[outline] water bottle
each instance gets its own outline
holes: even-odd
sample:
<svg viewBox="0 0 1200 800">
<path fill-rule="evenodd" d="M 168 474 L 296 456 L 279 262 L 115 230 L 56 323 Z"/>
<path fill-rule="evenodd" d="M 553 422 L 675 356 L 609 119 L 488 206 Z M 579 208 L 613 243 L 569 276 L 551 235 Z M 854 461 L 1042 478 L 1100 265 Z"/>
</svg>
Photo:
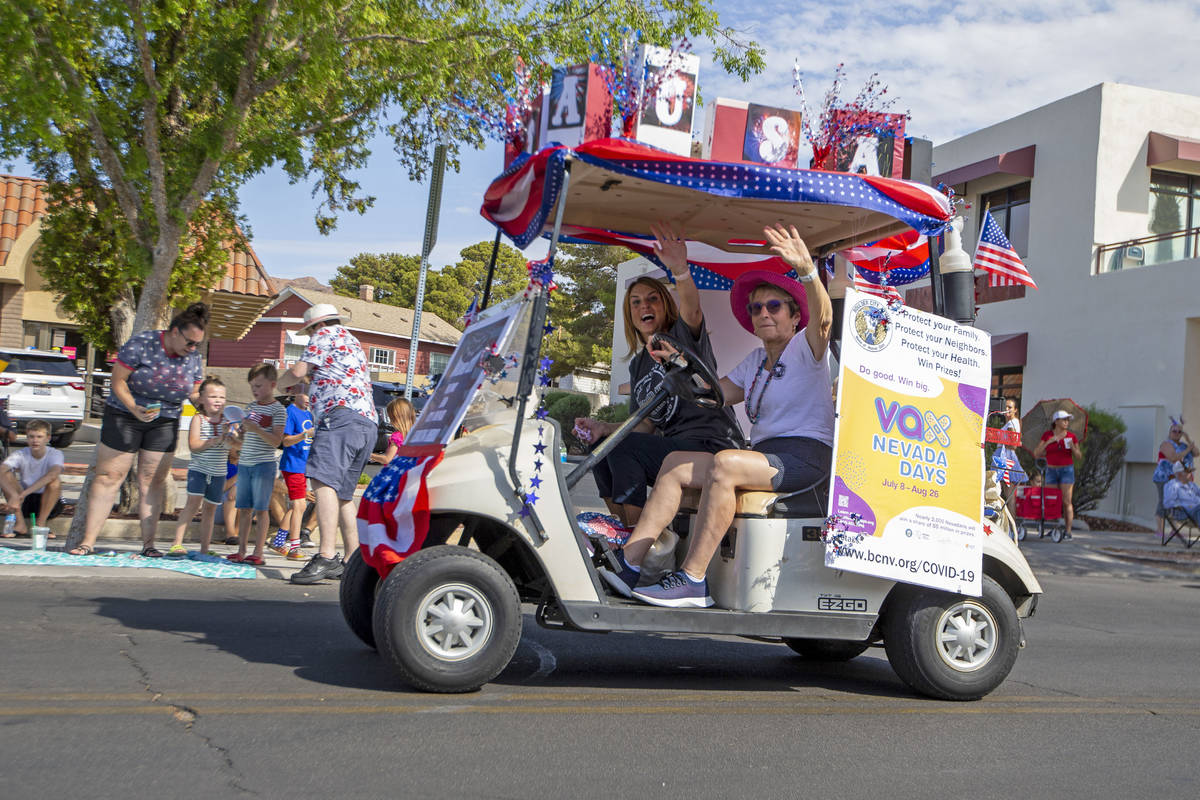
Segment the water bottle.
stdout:
<svg viewBox="0 0 1200 800">
<path fill-rule="evenodd" d="M 11 512 L 6 515 L 4 525 L 4 534 L 7 539 L 9 537 L 14 533 L 16 514 Z"/>
</svg>

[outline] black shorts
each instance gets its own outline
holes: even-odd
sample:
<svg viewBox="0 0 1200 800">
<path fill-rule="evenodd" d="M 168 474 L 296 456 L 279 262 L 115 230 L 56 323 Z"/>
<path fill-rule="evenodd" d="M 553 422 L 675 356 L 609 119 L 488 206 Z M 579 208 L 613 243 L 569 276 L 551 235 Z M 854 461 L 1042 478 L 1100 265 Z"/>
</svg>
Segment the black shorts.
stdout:
<svg viewBox="0 0 1200 800">
<path fill-rule="evenodd" d="M 172 452 L 176 449 L 179 419 L 160 416 L 149 422 L 142 422 L 129 413 L 107 405 L 102 419 L 100 442 L 113 450 L 126 453 L 135 453 L 141 450 L 153 452 Z"/>
<path fill-rule="evenodd" d="M 769 464 L 778 471 L 772 479 L 772 487 L 775 492 L 784 494 L 798 491 L 829 477 L 832 463 L 832 447 L 818 440 L 806 437 L 776 437 L 759 442 L 753 449 L 764 454 Z"/>
<path fill-rule="evenodd" d="M 41 509 L 41 505 L 43 494 L 39 493 L 27 495 L 22 501 L 21 512 L 22 517 L 27 520 L 32 516 L 40 515 Z M 64 509 L 63 501 L 60 498 L 51 509 L 47 517 L 47 520 L 56 518 L 62 514 Z"/>
</svg>

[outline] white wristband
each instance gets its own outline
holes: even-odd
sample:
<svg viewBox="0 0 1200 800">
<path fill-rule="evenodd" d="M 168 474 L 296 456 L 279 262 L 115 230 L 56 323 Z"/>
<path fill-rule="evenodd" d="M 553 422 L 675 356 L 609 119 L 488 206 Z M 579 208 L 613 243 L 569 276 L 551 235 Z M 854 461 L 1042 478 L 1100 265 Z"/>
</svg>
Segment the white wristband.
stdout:
<svg viewBox="0 0 1200 800">
<path fill-rule="evenodd" d="M 673 273 L 672 274 L 676 282 L 687 280 L 692 280 L 692 277 L 688 271 L 680 275 Z"/>
<path fill-rule="evenodd" d="M 798 275 L 798 280 L 803 283 L 810 283 L 814 282 L 817 278 L 817 274 L 815 270 L 814 271 L 800 275 Z"/>
</svg>

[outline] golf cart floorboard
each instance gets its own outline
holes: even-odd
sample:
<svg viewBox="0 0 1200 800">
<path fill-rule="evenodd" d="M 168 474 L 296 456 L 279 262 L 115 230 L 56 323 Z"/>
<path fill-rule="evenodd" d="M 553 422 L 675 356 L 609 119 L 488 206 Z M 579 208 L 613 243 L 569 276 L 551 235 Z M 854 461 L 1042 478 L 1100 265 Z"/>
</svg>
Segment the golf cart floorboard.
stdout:
<svg viewBox="0 0 1200 800">
<path fill-rule="evenodd" d="M 636 600 L 608 597 L 601 603 L 571 602 L 561 601 L 539 610 L 539 622 L 550 627 L 564 626 L 592 632 L 634 631 L 818 638 L 864 641 L 870 636 L 878 615 L 822 612 L 773 611 L 769 613 L 738 611 L 716 608 L 666 608 L 647 605 Z"/>
</svg>

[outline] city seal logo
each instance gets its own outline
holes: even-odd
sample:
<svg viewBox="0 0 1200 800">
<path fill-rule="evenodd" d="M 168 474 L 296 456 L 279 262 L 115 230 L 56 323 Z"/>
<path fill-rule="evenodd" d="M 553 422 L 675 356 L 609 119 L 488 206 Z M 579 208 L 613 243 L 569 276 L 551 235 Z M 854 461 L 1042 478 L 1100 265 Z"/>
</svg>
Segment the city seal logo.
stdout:
<svg viewBox="0 0 1200 800">
<path fill-rule="evenodd" d="M 886 347 L 892 337 L 892 328 L 886 312 L 886 307 L 881 301 L 869 298 L 865 298 L 855 303 L 851 311 L 852 334 L 859 345 L 867 351 L 878 352 Z"/>
</svg>

